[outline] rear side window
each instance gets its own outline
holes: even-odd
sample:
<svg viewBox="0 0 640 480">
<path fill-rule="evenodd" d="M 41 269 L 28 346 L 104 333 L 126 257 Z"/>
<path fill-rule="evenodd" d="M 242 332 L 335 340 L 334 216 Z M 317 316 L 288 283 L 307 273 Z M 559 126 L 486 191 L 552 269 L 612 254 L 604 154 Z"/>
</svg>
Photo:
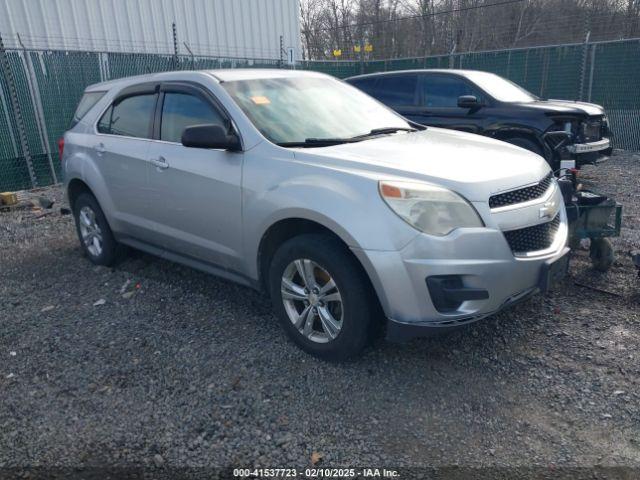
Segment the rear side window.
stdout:
<svg viewBox="0 0 640 480">
<path fill-rule="evenodd" d="M 413 106 L 417 104 L 416 99 L 416 94 L 418 79 L 418 75 L 391 75 L 379 77 L 377 86 L 375 87 L 374 96 L 388 106 Z"/>
<path fill-rule="evenodd" d="M 77 107 L 72 119 L 69 129 L 76 125 L 97 102 L 104 96 L 106 92 L 102 91 L 97 91 L 95 92 L 86 92 L 82 97 Z"/>
<path fill-rule="evenodd" d="M 428 75 L 423 77 L 423 91 L 425 106 L 430 107 L 452 108 L 458 106 L 458 97 L 465 95 L 474 95 L 481 101 L 484 99 L 478 90 L 474 88 L 461 78 L 453 76 L 437 75 Z"/>
<path fill-rule="evenodd" d="M 97 127 L 99 133 L 126 136 L 140 138 L 151 138 L 151 126 L 152 116 L 155 108 L 156 94 L 145 94 L 128 97 L 108 108 L 99 121 Z"/>
<path fill-rule="evenodd" d="M 211 104 L 196 96 L 188 94 L 167 92 L 165 95 L 162 109 L 161 130 L 160 140 L 180 143 L 183 130 L 187 127 L 195 125 L 208 124 L 216 124 L 226 129 L 224 119 L 220 114 Z"/>
</svg>

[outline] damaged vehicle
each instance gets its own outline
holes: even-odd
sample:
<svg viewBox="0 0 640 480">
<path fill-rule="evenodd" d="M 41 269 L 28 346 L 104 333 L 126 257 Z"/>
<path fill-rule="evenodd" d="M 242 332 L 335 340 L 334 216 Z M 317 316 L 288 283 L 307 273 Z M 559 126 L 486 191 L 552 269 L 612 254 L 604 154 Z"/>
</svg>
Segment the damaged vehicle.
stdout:
<svg viewBox="0 0 640 480">
<path fill-rule="evenodd" d="M 556 171 L 562 160 L 575 160 L 577 166 L 598 161 L 610 155 L 612 151 L 609 123 L 603 108 L 595 104 L 573 101 L 541 99 L 511 81 L 489 72 L 469 70 L 408 70 L 355 76 L 345 80 L 392 108 L 408 119 L 419 124 L 470 132 L 502 140 L 521 147 L 543 156 Z"/>
<path fill-rule="evenodd" d="M 292 70 L 238 69 L 226 70 L 166 72 L 116 80 L 87 87 L 73 126 L 59 143 L 66 189 L 83 252 L 93 264 L 111 265 L 119 259 L 123 244 L 266 292 L 288 336 L 305 351 L 326 359 L 342 359 L 359 353 L 383 320 L 389 338 L 399 340 L 457 327 L 491 315 L 535 293 L 545 291 L 567 271 L 567 214 L 558 184 L 545 161 L 536 154 L 493 139 L 437 128 L 416 128 L 398 114 L 353 87 L 324 74 Z M 220 321 L 214 309 L 208 322 Z"/>
</svg>

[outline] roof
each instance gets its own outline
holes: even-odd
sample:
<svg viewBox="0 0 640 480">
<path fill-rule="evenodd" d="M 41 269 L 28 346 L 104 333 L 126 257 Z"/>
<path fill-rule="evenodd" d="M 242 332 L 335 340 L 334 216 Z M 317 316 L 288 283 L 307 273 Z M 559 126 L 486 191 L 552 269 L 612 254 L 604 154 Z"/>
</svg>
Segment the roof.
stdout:
<svg viewBox="0 0 640 480">
<path fill-rule="evenodd" d="M 411 73 L 441 73 L 454 74 L 464 76 L 474 73 L 481 72 L 486 73 L 490 73 L 477 70 L 449 69 L 411 69 L 409 70 L 402 70 L 383 72 L 372 73 L 354 76 L 346 78 L 345 80 L 350 80 L 371 77 L 387 76 L 389 75 Z"/>
<path fill-rule="evenodd" d="M 109 90 L 118 86 L 126 86 L 137 83 L 158 81 L 179 80 L 181 75 L 193 74 L 195 73 L 206 74 L 220 82 L 224 82 L 240 80 L 266 79 L 271 78 L 294 78 L 307 77 L 326 78 L 328 75 L 317 72 L 302 70 L 278 69 L 263 69 L 259 68 L 249 69 L 230 69 L 187 71 L 184 70 L 153 73 L 127 77 L 94 84 L 87 87 L 85 91 L 96 91 Z"/>
<path fill-rule="evenodd" d="M 208 70 L 207 72 L 222 82 L 241 80 L 266 79 L 269 78 L 288 78 L 311 77 L 327 77 L 327 75 L 318 72 L 303 70 L 279 69 L 230 69 Z"/>
</svg>

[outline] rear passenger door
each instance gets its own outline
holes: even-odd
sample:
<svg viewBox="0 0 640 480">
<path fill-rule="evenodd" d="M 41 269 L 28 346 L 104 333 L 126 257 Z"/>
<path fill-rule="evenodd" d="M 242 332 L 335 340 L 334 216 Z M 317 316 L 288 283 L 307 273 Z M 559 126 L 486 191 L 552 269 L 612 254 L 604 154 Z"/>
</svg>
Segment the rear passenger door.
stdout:
<svg viewBox="0 0 640 480">
<path fill-rule="evenodd" d="M 146 84 L 127 88 L 120 93 L 97 121 L 93 154 L 105 182 L 105 186 L 113 206 L 113 210 L 109 212 L 113 224 L 112 228 L 117 234 L 136 238 L 145 241 L 152 242 L 154 235 L 147 220 L 149 201 L 149 189 L 147 174 L 148 151 L 153 132 L 153 120 L 158 96 L 156 91 L 158 84 Z"/>
<path fill-rule="evenodd" d="M 181 143 L 182 131 L 189 126 L 204 124 L 217 124 L 228 130 L 232 128 L 230 120 L 211 93 L 202 87 L 186 83 L 166 83 L 161 86 L 155 122 L 154 140 L 149 151 L 149 183 L 152 190 L 150 216 L 155 225 L 157 236 L 168 252 L 234 270 L 240 269 L 239 253 L 241 249 L 241 176 L 243 153 L 223 150 L 184 147 Z"/>
<path fill-rule="evenodd" d="M 415 117 L 415 121 L 427 125 L 476 133 L 482 133 L 484 121 L 487 116 L 487 100 L 485 95 L 477 88 L 465 79 L 457 75 L 434 73 L 432 74 L 422 74 L 420 80 L 420 103 L 419 114 Z M 477 97 L 485 106 L 476 109 L 462 108 L 458 107 L 458 98 L 464 95 L 472 95 Z"/>
</svg>

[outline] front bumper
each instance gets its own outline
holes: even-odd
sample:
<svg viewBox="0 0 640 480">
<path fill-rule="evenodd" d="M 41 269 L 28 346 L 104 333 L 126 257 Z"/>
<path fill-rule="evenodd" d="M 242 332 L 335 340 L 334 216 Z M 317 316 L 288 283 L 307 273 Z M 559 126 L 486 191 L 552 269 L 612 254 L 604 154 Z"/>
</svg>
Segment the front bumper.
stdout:
<svg viewBox="0 0 640 480">
<path fill-rule="evenodd" d="M 611 146 L 611 141 L 607 138 L 594 142 L 586 143 L 579 143 L 566 146 L 567 151 L 573 154 L 582 154 L 589 153 L 600 152 L 604 150 L 608 150 Z"/>
<path fill-rule="evenodd" d="M 444 237 L 437 237 L 421 234 L 400 251 L 377 251 L 353 249 L 368 272 L 388 320 L 387 337 L 394 340 L 400 340 L 415 336 L 422 336 L 470 323 L 495 313 L 541 290 L 542 286 L 542 274 L 545 264 L 560 258 L 567 254 L 566 244 L 568 231 L 566 213 L 563 206 L 559 211 L 561 226 L 552 247 L 537 255 L 525 256 L 515 256 L 503 234 L 506 225 L 514 221 L 514 217 L 526 217 L 532 210 L 537 215 L 540 209 L 540 203 L 523 208 L 497 214 L 490 213 L 488 206 L 484 212 L 476 205 L 487 226 L 483 228 L 469 228 L 459 229 Z M 435 276 L 455 276 L 461 280 L 466 289 L 487 291 L 488 295 L 475 299 L 463 301 L 452 310 L 444 312 L 436 306 L 430 294 L 426 279 Z M 557 198 L 558 191 L 552 197 Z"/>
</svg>

